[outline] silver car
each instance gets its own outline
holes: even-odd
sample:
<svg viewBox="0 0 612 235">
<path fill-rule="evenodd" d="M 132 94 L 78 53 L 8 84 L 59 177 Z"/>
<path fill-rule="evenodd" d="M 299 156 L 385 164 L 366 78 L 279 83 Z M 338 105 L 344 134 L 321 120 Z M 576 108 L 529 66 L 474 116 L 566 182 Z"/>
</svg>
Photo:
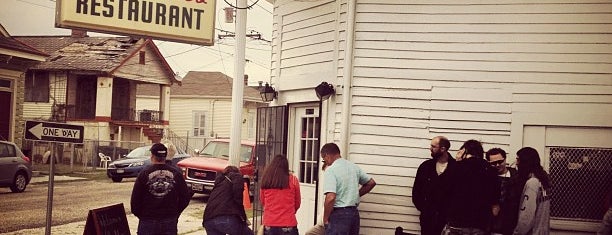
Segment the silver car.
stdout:
<svg viewBox="0 0 612 235">
<path fill-rule="evenodd" d="M 12 192 L 22 192 L 24 191 L 32 176 L 32 166 L 31 159 L 24 155 L 17 145 L 11 142 L 4 141 L 0 141 L 0 187 L 10 187 Z"/>
</svg>

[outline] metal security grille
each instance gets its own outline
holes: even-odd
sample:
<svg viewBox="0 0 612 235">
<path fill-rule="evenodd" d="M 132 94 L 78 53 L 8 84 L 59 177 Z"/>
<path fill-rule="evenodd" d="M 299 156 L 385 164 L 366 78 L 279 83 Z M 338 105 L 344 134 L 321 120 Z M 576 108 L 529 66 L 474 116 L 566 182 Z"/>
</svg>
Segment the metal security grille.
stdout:
<svg viewBox="0 0 612 235">
<path fill-rule="evenodd" d="M 604 208 L 605 200 L 607 195 L 612 192 L 612 149 L 597 148 L 553 147 L 550 147 L 550 175 L 553 187 L 553 195 L 551 203 L 551 216 L 558 219 L 597 222 L 601 220 L 607 208 Z"/>
<path fill-rule="evenodd" d="M 257 180 L 260 176 L 268 162 L 277 154 L 282 154 L 286 156 L 287 152 L 287 130 L 288 120 L 287 106 L 276 106 L 272 107 L 262 107 L 257 109 L 256 140 L 256 173 L 254 187 L 255 187 L 253 201 L 253 228 L 256 233 L 259 227 L 258 225 L 262 224 L 263 208 L 259 200 L 259 185 Z"/>
</svg>

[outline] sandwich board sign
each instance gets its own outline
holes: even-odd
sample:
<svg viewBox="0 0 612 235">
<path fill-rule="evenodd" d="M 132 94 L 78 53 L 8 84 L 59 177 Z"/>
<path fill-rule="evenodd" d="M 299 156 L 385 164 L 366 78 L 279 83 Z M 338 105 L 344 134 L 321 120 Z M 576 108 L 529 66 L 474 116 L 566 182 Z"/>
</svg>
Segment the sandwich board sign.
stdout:
<svg viewBox="0 0 612 235">
<path fill-rule="evenodd" d="M 58 142 L 83 143 L 84 127 L 79 125 L 74 125 L 62 123 L 45 122 L 35 121 L 26 121 L 25 128 L 25 139 L 32 140 L 57 141 Z"/>
<path fill-rule="evenodd" d="M 104 235 L 108 234 L 117 235 L 131 235 L 123 203 L 113 205 L 95 209 L 89 210 L 83 235 Z"/>
</svg>

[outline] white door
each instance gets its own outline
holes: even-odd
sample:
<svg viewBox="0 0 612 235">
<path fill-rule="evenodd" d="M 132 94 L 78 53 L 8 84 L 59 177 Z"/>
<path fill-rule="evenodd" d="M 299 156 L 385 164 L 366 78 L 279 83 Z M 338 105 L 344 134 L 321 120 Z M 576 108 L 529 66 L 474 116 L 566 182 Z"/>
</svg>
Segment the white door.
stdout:
<svg viewBox="0 0 612 235">
<path fill-rule="evenodd" d="M 293 128 L 291 139 L 293 145 L 292 158 L 292 169 L 295 175 L 299 178 L 301 194 L 301 206 L 296 215 L 298 222 L 298 230 L 302 233 L 306 232 L 309 228 L 313 226 L 315 221 L 316 193 L 316 185 L 319 175 L 318 158 L 319 160 L 319 114 L 318 107 L 298 107 L 293 110 Z"/>
</svg>

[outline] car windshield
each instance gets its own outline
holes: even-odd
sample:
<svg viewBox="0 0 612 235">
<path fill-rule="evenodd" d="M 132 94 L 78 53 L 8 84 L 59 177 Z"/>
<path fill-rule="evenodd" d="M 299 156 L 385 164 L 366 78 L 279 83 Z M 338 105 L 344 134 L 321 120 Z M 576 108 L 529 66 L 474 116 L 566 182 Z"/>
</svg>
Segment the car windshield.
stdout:
<svg viewBox="0 0 612 235">
<path fill-rule="evenodd" d="M 229 158 L 229 142 L 219 142 L 213 141 L 215 142 L 210 142 L 205 146 L 203 150 L 200 151 L 200 156 L 227 159 Z M 251 157 L 252 147 L 247 145 L 241 145 L 240 150 L 240 162 L 249 162 Z"/>
<path fill-rule="evenodd" d="M 133 150 L 125 157 L 128 158 L 133 158 L 131 159 L 140 158 L 148 158 L 152 155 L 151 154 L 150 150 L 151 146 L 142 146 L 144 147 L 140 147 Z"/>
</svg>

